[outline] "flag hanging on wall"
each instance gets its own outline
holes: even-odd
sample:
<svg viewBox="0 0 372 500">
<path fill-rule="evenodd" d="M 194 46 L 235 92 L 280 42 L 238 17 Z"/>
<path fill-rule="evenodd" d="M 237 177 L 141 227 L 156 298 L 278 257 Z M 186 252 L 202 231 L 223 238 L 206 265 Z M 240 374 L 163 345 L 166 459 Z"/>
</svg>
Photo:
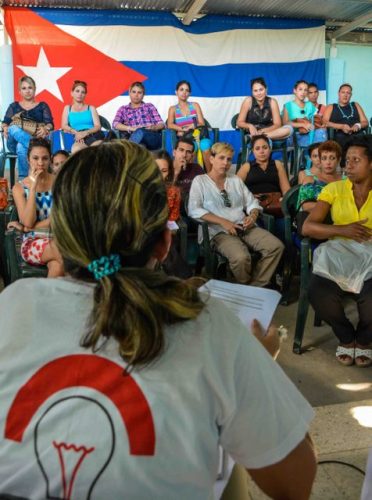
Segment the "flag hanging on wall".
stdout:
<svg viewBox="0 0 372 500">
<path fill-rule="evenodd" d="M 154 103 L 165 121 L 169 106 L 176 103 L 175 86 L 179 80 L 189 80 L 192 88 L 192 100 L 199 102 L 206 118 L 213 127 L 220 127 L 220 139 L 232 142 L 237 149 L 240 145 L 239 134 L 231 128 L 231 118 L 239 111 L 243 98 L 250 94 L 250 80 L 255 77 L 264 77 L 268 85 L 269 95 L 277 97 L 280 108 L 291 96 L 294 82 L 299 79 L 316 82 L 323 96 L 325 89 L 325 25 L 318 20 L 276 19 L 224 16 L 206 16 L 185 27 L 173 14 L 161 12 L 19 8 L 5 7 L 5 26 L 12 40 L 15 92 L 17 99 L 17 81 L 24 73 L 33 76 L 37 85 L 37 100 L 45 100 L 50 106 L 58 128 L 63 106 L 71 102 L 70 90 L 74 79 L 87 81 L 88 85 L 87 102 L 97 106 L 99 113 L 111 121 L 120 106 L 129 102 L 128 89 L 131 82 L 142 81 L 146 88 L 145 101 Z"/>
</svg>

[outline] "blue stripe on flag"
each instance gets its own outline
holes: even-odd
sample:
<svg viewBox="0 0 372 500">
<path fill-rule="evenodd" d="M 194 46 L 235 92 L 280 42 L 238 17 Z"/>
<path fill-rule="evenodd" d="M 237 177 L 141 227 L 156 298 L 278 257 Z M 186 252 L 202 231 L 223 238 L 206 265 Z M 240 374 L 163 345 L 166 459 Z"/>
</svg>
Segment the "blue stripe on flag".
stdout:
<svg viewBox="0 0 372 500">
<path fill-rule="evenodd" d="M 167 12 L 140 11 L 138 10 L 95 10 L 55 9 L 32 8 L 33 11 L 45 19 L 55 24 L 63 25 L 90 26 L 111 26 L 119 25 L 136 26 L 170 26 L 177 27 L 189 33 L 202 34 L 231 30 L 232 29 L 248 29 L 252 30 L 259 29 L 296 29 L 317 27 L 325 25 L 323 20 L 252 17 L 209 15 L 194 22 L 189 26 L 184 26 L 175 15 Z"/>
<path fill-rule="evenodd" d="M 144 83 L 146 87 L 146 93 L 150 95 L 170 95 L 174 94 L 176 83 L 184 79 L 191 82 L 193 95 L 203 97 L 244 96 L 250 94 L 250 79 L 260 76 L 264 77 L 268 85 L 269 94 L 282 95 L 291 94 L 295 80 L 303 79 L 309 82 L 315 81 L 321 90 L 326 89 L 325 74 L 325 59 L 319 59 L 313 61 L 286 63 L 231 64 L 216 66 L 198 66 L 185 63 L 171 62 L 133 62 L 121 61 L 127 66 L 146 75 L 148 78 Z"/>
</svg>

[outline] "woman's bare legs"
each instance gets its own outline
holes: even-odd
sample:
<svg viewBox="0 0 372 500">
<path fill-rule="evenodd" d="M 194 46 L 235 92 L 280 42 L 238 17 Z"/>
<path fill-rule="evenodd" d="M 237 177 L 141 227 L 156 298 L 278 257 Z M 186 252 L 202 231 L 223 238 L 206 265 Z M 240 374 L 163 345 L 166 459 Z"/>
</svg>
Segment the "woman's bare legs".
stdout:
<svg viewBox="0 0 372 500">
<path fill-rule="evenodd" d="M 47 265 L 48 269 L 48 277 L 55 277 L 64 276 L 64 272 L 63 261 L 61 256 L 54 242 L 51 240 L 49 244 L 45 248 L 41 260 Z"/>
</svg>

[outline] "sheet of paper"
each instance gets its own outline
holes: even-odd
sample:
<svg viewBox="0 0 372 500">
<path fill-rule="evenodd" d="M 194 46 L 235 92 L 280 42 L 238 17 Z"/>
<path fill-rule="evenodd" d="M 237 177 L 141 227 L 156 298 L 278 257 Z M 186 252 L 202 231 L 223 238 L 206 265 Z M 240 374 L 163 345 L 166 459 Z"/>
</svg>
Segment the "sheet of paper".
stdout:
<svg viewBox="0 0 372 500">
<path fill-rule="evenodd" d="M 179 228 L 178 224 L 174 221 L 172 221 L 168 220 L 167 223 L 167 228 L 172 231 L 175 231 L 179 229 Z"/>
<path fill-rule="evenodd" d="M 217 280 L 210 280 L 198 290 L 208 293 L 212 296 L 220 300 L 240 318 L 243 323 L 250 327 L 253 319 L 257 319 L 266 331 L 268 328 L 281 297 L 280 293 L 276 291 L 262 288 L 225 282 Z"/>
</svg>

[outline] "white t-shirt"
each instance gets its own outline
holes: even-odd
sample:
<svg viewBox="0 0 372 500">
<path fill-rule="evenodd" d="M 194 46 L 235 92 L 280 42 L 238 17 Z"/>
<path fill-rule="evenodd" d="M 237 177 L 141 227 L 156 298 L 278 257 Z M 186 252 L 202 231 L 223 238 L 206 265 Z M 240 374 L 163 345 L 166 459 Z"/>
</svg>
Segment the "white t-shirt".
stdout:
<svg viewBox="0 0 372 500">
<path fill-rule="evenodd" d="M 222 445 L 235 461 L 249 468 L 260 468 L 280 461 L 304 438 L 313 415 L 312 409 L 285 374 L 237 318 L 221 303 L 211 299 L 196 320 L 184 322 L 166 329 L 167 346 L 163 355 L 149 367 L 134 370 L 129 376 L 122 373 L 125 364 L 118 354 L 116 341 L 107 339 L 95 353 L 79 346 L 92 305 L 93 286 L 66 279 L 38 279 L 19 280 L 0 293 L 0 492 L 35 499 L 50 497 L 77 500 L 110 498 L 181 500 L 204 500 L 212 498 L 218 459 L 218 444 Z"/>
<path fill-rule="evenodd" d="M 192 183 L 189 196 L 188 209 L 189 216 L 193 218 L 201 218 L 206 214 L 211 213 L 238 224 L 242 223 L 244 218 L 254 209 L 263 210 L 257 200 L 238 176 L 234 175 L 226 178 L 224 186 L 225 191 L 231 206 L 226 206 L 220 190 L 209 175 L 206 174 L 195 177 Z M 209 236 L 211 240 L 219 232 L 227 232 L 221 225 L 217 224 L 209 223 Z M 199 243 L 202 239 L 201 234 L 199 230 Z"/>
</svg>

